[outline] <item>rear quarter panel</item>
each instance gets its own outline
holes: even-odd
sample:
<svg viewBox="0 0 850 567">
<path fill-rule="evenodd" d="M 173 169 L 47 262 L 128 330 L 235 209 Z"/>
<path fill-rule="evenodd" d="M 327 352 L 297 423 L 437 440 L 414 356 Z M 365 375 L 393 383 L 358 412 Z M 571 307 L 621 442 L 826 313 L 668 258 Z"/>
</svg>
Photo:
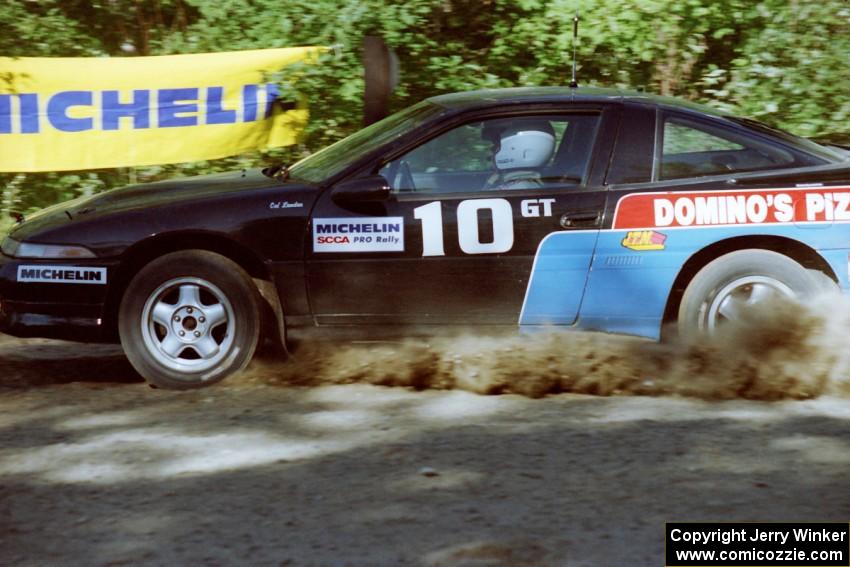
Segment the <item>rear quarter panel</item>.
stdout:
<svg viewBox="0 0 850 567">
<path fill-rule="evenodd" d="M 820 196 L 844 193 L 850 202 L 850 186 L 833 187 L 798 187 L 774 189 L 656 193 L 651 194 L 675 203 L 678 198 L 693 199 L 701 195 L 745 196 L 762 195 L 767 203 L 780 193 L 787 195 L 792 206 L 778 211 L 767 208 L 763 213 L 756 205 L 744 224 L 707 224 L 717 219 L 702 219 L 706 224 L 697 224 L 698 217 L 690 224 L 671 221 L 653 206 L 636 215 L 627 215 L 628 201 L 641 198 L 641 194 L 634 193 L 620 197 L 608 228 L 600 232 L 586 290 L 580 311 L 579 327 L 658 338 L 665 310 L 674 282 L 688 260 L 706 247 L 737 237 L 777 237 L 795 241 L 809 248 L 829 265 L 843 291 L 850 292 L 848 277 L 848 255 L 850 251 L 850 210 L 842 210 L 836 205 L 828 205 L 820 210 Z M 554 238 L 570 238 L 568 234 L 559 234 Z"/>
</svg>

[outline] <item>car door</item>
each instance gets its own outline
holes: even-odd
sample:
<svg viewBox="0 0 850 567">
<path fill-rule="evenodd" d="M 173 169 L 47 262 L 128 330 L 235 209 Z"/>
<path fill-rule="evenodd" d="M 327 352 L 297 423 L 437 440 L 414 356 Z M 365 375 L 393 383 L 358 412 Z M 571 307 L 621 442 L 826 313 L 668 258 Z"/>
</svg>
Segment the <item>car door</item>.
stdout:
<svg viewBox="0 0 850 567">
<path fill-rule="evenodd" d="M 608 128 L 613 125 L 615 110 L 598 107 L 564 108 L 543 112 L 484 115 L 451 124 L 379 160 L 367 174 L 383 176 L 392 191 L 382 201 L 339 203 L 332 188 L 321 196 L 315 208 L 311 224 L 312 245 L 307 257 L 307 280 L 312 309 L 319 325 L 371 324 L 440 325 L 516 325 L 523 310 L 533 270 L 547 272 L 538 280 L 544 288 L 535 293 L 527 322 L 570 324 L 576 319 L 607 197 L 598 179 L 602 178 L 610 149 Z M 492 131 L 517 122 L 549 125 L 554 142 L 549 157 L 528 172 L 531 180 L 499 181 L 517 178 L 517 170 L 503 171 L 494 166 Z M 548 234 L 571 231 L 576 237 L 564 240 L 537 266 L 534 260 Z"/>
</svg>

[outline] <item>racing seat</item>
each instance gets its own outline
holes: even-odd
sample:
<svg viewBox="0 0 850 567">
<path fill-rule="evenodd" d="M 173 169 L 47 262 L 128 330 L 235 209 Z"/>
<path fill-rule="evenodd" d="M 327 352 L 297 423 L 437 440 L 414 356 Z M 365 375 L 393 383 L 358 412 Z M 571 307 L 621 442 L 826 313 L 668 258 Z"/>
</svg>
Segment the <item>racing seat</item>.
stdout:
<svg viewBox="0 0 850 567">
<path fill-rule="evenodd" d="M 582 182 L 589 159 L 594 137 L 594 131 L 598 123 L 598 116 L 592 115 L 580 115 L 571 118 L 551 164 L 544 172 L 544 179 L 547 183 L 556 184 L 571 184 L 578 185 Z"/>
</svg>

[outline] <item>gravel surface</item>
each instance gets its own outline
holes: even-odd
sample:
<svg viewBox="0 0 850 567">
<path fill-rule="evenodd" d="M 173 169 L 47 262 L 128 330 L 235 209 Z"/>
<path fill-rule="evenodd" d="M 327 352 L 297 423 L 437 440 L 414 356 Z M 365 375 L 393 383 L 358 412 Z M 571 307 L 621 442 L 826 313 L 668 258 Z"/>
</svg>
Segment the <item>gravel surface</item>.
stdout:
<svg viewBox="0 0 850 567">
<path fill-rule="evenodd" d="M 662 566 L 664 521 L 847 521 L 850 516 L 850 403 L 841 397 L 779 402 L 709 401 L 672 397 L 555 395 L 536 400 L 516 395 L 484 396 L 462 391 L 414 390 L 357 384 L 298 387 L 241 379 L 202 391 L 176 392 L 151 389 L 139 380 L 117 348 L 37 340 L 0 340 L 0 565 L 21 566 L 213 565 L 630 566 Z"/>
</svg>

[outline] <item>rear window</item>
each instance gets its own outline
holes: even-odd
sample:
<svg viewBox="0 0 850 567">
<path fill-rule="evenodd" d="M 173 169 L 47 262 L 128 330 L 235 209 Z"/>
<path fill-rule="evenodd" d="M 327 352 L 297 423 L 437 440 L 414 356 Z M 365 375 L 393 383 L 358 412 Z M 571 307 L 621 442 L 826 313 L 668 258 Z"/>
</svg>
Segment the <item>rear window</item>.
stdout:
<svg viewBox="0 0 850 567">
<path fill-rule="evenodd" d="M 662 140 L 658 176 L 658 180 L 669 180 L 794 167 L 823 163 L 813 157 L 758 135 L 749 135 L 739 130 L 706 123 L 671 114 L 664 114 L 661 132 Z"/>
</svg>

